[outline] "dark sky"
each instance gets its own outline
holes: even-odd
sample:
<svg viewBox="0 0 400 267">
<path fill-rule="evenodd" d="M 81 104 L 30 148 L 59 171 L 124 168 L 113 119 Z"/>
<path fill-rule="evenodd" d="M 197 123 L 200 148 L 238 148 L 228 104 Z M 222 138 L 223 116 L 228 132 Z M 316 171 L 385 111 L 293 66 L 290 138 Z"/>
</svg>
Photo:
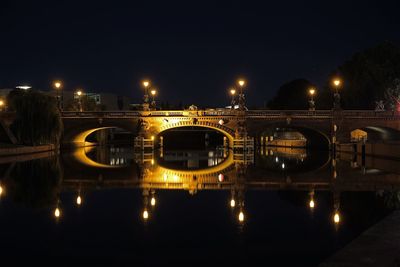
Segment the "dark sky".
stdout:
<svg viewBox="0 0 400 267">
<path fill-rule="evenodd" d="M 139 102 L 141 94 L 139 81 L 146 76 L 160 89 L 160 99 L 175 103 L 181 100 L 186 104 L 195 104 L 213 106 L 222 106 L 229 103 L 227 89 L 241 75 L 248 80 L 247 97 L 250 104 L 262 104 L 272 96 L 280 85 L 295 78 L 304 78 L 321 85 L 335 68 L 354 53 L 387 40 L 398 41 L 400 36 L 399 4 L 394 1 L 245 1 L 121 1 L 17 1 L 0 1 L 0 88 L 12 87 L 17 84 L 28 83 L 38 88 L 47 89 L 53 79 L 58 78 L 64 81 L 66 90 L 73 90 L 78 87 L 94 92 L 98 91 L 111 92 L 132 97 L 134 102 Z"/>
</svg>

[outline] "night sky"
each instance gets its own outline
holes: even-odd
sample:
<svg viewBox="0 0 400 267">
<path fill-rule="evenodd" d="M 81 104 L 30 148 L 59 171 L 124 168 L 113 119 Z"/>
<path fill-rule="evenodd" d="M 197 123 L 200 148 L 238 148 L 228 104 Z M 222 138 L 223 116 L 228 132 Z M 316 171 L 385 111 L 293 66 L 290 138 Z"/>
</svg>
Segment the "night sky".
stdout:
<svg viewBox="0 0 400 267">
<path fill-rule="evenodd" d="M 248 80 L 247 97 L 251 105 L 261 105 L 272 97 L 281 84 L 296 78 L 305 78 L 321 86 L 332 71 L 354 53 L 387 40 L 398 42 L 400 38 L 399 4 L 394 1 L 284 1 L 225 1 L 106 1 L 15 1 L 0 1 L 0 88 L 9 88 L 19 84 L 26 83 L 40 89 L 49 89 L 51 81 L 56 78 L 64 81 L 66 90 L 74 90 L 79 87 L 92 92 L 111 92 L 132 97 L 132 102 L 141 102 L 140 80 L 145 77 L 151 79 L 160 92 L 160 99 L 172 103 L 194 104 L 212 106 L 223 106 L 229 103 L 227 89 L 240 75 Z"/>
</svg>

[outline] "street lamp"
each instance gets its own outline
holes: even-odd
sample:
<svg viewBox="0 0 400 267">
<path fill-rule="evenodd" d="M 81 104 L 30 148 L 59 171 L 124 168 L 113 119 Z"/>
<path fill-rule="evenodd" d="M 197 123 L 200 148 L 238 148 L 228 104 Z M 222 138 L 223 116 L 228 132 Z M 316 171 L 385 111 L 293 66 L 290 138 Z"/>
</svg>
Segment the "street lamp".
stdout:
<svg viewBox="0 0 400 267">
<path fill-rule="evenodd" d="M 338 90 L 342 83 L 342 82 L 339 78 L 335 78 L 332 82 L 335 90 L 334 97 L 334 105 L 333 109 L 338 110 L 341 108 L 340 101 L 340 95 Z"/>
<path fill-rule="evenodd" d="M 150 92 L 152 96 L 152 98 L 151 107 L 155 110 L 156 108 L 155 95 L 156 97 L 157 91 L 156 89 L 152 89 Z"/>
<path fill-rule="evenodd" d="M 230 88 L 231 100 L 231 109 L 234 109 L 236 103 L 235 102 L 236 89 L 232 88 L 231 90 Z"/>
<path fill-rule="evenodd" d="M 150 85 L 150 81 L 146 80 L 145 79 L 142 83 L 143 86 L 145 90 L 144 91 L 144 99 L 143 97 L 144 103 L 148 103 L 149 102 L 148 89 Z"/>
<path fill-rule="evenodd" d="M 244 79 L 239 79 L 237 82 L 239 86 L 239 109 L 241 110 L 245 110 L 245 98 L 243 90 L 244 87 L 246 82 L 245 81 Z"/>
<path fill-rule="evenodd" d="M 316 89 L 312 87 L 313 88 L 310 88 L 308 92 L 310 96 L 309 105 L 309 110 L 311 111 L 315 111 L 315 105 L 314 96 L 316 93 Z"/>
<path fill-rule="evenodd" d="M 79 111 L 81 112 L 83 111 L 81 98 L 83 93 L 82 90 L 78 90 L 76 93 L 78 97 Z"/>
<path fill-rule="evenodd" d="M 61 111 L 63 109 L 63 105 L 62 103 L 63 99 L 62 86 L 62 82 L 60 81 L 54 81 L 53 86 L 54 88 L 57 92 L 58 107 Z"/>
</svg>

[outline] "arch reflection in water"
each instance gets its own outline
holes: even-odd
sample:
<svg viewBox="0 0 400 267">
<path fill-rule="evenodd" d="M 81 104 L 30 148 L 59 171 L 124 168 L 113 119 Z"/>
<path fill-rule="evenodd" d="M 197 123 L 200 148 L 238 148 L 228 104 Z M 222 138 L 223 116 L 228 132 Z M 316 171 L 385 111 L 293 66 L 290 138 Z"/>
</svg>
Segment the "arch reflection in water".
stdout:
<svg viewBox="0 0 400 267">
<path fill-rule="evenodd" d="M 87 166 L 97 168 L 118 168 L 123 167 L 128 165 L 129 157 L 128 151 L 124 148 L 104 147 L 83 147 L 79 148 L 76 148 L 73 153 L 73 158 L 81 164 Z"/>
<path fill-rule="evenodd" d="M 336 225 L 343 220 L 339 210 L 341 192 L 348 191 L 374 191 L 381 186 L 385 186 L 389 183 L 399 186 L 399 180 L 395 175 L 377 176 L 382 174 L 375 172 L 366 172 L 361 183 L 359 175 L 354 168 L 354 164 L 349 164 L 344 160 L 332 160 L 325 156 L 316 156 L 308 155 L 306 150 L 297 153 L 277 149 L 259 156 L 255 164 L 245 161 L 235 160 L 232 153 L 227 153 L 225 158 L 220 164 L 202 169 L 187 169 L 174 169 L 168 166 L 168 162 L 164 162 L 158 158 L 152 157 L 146 159 L 140 156 L 134 158 L 139 159 L 127 168 L 139 170 L 131 176 L 119 179 L 103 177 L 101 187 L 127 187 L 140 188 L 146 192 L 143 196 L 143 207 L 140 212 L 142 219 L 147 220 L 151 217 L 151 213 L 155 212 L 154 208 L 158 202 L 155 196 L 156 190 L 186 190 L 193 195 L 199 190 L 229 190 L 231 194 L 227 200 L 227 208 L 232 209 L 238 223 L 246 221 L 247 216 L 244 207 L 245 191 L 260 190 L 275 190 L 304 191 L 309 197 L 304 207 L 313 210 L 317 208 L 314 195 L 319 191 L 332 191 L 333 201 L 331 222 Z M 86 177 L 82 180 L 75 180 L 75 184 L 87 188 L 93 186 L 100 187 L 96 179 L 91 180 Z M 338 173 L 342 173 L 343 177 L 338 175 L 336 180 L 332 180 L 332 172 L 333 168 Z M 66 177 L 64 185 L 72 186 L 73 180 Z M 283 173 L 279 170 L 283 161 L 288 169 Z M 279 164 L 275 163 L 278 157 Z"/>
</svg>

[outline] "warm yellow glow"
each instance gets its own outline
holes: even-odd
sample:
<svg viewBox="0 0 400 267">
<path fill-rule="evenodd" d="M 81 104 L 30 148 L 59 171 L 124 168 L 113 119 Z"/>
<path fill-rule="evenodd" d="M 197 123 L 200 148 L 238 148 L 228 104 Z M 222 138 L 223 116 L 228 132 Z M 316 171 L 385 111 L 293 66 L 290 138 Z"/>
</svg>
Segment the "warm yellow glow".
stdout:
<svg viewBox="0 0 400 267">
<path fill-rule="evenodd" d="M 3 188 L 0 184 L 0 197 L 3 193 Z"/>
<path fill-rule="evenodd" d="M 154 165 L 156 166 L 149 175 L 147 179 L 156 179 L 163 182 L 182 182 L 181 179 L 185 181 L 185 177 L 191 177 L 195 176 L 197 177 L 205 175 L 220 173 L 225 173 L 226 169 L 234 164 L 233 153 L 228 153 L 227 158 L 219 164 L 209 167 L 205 169 L 200 169 L 180 170 L 172 169 L 158 165 Z"/>
<path fill-rule="evenodd" d="M 238 216 L 239 222 L 243 222 L 244 220 L 244 214 L 241 210 Z"/>
<path fill-rule="evenodd" d="M 155 138 L 154 136 L 151 136 L 151 137 L 152 142 Z"/>
<path fill-rule="evenodd" d="M 242 88 L 245 84 L 245 80 L 241 79 L 240 80 L 239 78 L 238 83 Z"/>
<path fill-rule="evenodd" d="M 147 80 L 144 80 L 146 81 L 142 81 L 144 82 L 142 83 L 145 88 L 147 88 L 150 84 L 151 83 Z"/>
<path fill-rule="evenodd" d="M 234 199 L 232 198 L 230 202 L 230 205 L 232 208 L 236 206 L 236 203 Z"/>
<path fill-rule="evenodd" d="M 335 79 L 334 78 L 333 83 L 336 87 L 340 86 L 341 82 L 341 80 L 339 79 Z"/>
<path fill-rule="evenodd" d="M 4 101 L 0 99 L 0 107 L 3 106 L 4 106 Z"/>
<path fill-rule="evenodd" d="M 334 223 L 338 224 L 340 221 L 340 216 L 338 212 L 335 212 L 334 216 L 333 220 L 334 218 Z"/>
<path fill-rule="evenodd" d="M 54 86 L 56 89 L 60 89 L 62 87 L 62 83 L 59 81 L 55 81 L 54 84 Z"/>
<path fill-rule="evenodd" d="M 310 88 L 309 90 L 309 94 L 312 96 L 315 94 L 316 90 L 314 88 Z"/>
<path fill-rule="evenodd" d="M 235 95 L 236 94 L 236 90 L 235 89 L 231 89 L 230 92 L 231 95 Z"/>
<path fill-rule="evenodd" d="M 61 214 L 61 212 L 59 208 L 57 207 L 54 212 L 54 216 L 57 218 L 59 218 Z"/>
<path fill-rule="evenodd" d="M 225 124 L 224 123 L 224 120 L 222 118 L 221 121 L 220 119 L 218 123 L 221 125 Z"/>
<path fill-rule="evenodd" d="M 82 95 L 82 91 L 80 90 L 78 90 L 77 93 L 78 96 L 81 96 Z"/>
<path fill-rule="evenodd" d="M 152 91 L 151 89 L 151 95 L 154 96 L 156 95 L 157 91 L 153 89 Z"/>
<path fill-rule="evenodd" d="M 151 165 L 154 165 L 155 161 L 154 163 L 154 159 L 151 159 Z"/>
<path fill-rule="evenodd" d="M 151 198 L 151 203 L 150 201 L 151 205 L 151 206 L 155 206 L 156 202 L 156 200 L 154 196 Z"/>
<path fill-rule="evenodd" d="M 149 216 L 149 214 L 147 210 L 144 210 L 142 215 L 143 219 L 147 220 Z"/>
<path fill-rule="evenodd" d="M 233 138 L 234 140 L 232 133 L 229 132 L 219 127 L 214 126 L 210 125 L 205 126 L 197 124 L 192 126 L 195 126 L 202 127 L 210 129 L 213 129 L 223 134 L 228 138 L 229 142 L 229 147 L 233 147 Z M 168 119 L 169 123 L 167 123 L 163 128 L 162 126 L 162 131 L 158 133 L 159 135 L 163 133 L 164 131 L 175 128 L 179 127 L 181 127 L 174 124 L 184 121 L 181 118 L 173 117 Z"/>
<path fill-rule="evenodd" d="M 313 209 L 315 207 L 315 203 L 313 199 L 311 199 L 309 203 L 309 207 Z"/>
<path fill-rule="evenodd" d="M 81 205 L 82 203 L 82 199 L 80 195 L 78 195 L 76 201 L 77 205 Z"/>
</svg>

